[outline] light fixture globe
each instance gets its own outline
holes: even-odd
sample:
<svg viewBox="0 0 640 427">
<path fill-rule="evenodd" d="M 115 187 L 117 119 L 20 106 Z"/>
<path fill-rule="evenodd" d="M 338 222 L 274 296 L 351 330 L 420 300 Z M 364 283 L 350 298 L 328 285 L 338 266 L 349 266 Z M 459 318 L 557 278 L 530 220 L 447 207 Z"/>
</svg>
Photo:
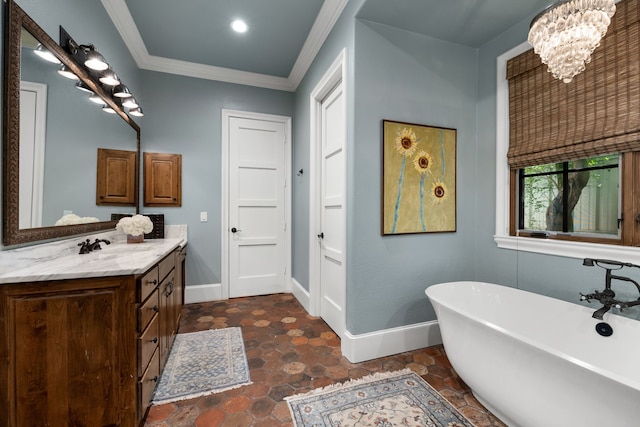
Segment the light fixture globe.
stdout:
<svg viewBox="0 0 640 427">
<path fill-rule="evenodd" d="M 97 104 L 104 104 L 104 102 L 103 98 L 99 95 L 94 93 L 89 98 L 90 101 Z"/>
<path fill-rule="evenodd" d="M 113 96 L 120 98 L 127 98 L 133 96 L 127 86 L 121 83 L 117 85 L 116 85 L 113 90 Z"/>
<path fill-rule="evenodd" d="M 102 108 L 102 111 L 106 113 L 112 114 L 116 114 L 116 111 L 110 106 L 106 104 L 104 104 Z"/>
<path fill-rule="evenodd" d="M 106 69 L 108 70 L 103 71 L 99 78 L 99 81 L 105 85 L 111 86 L 115 86 L 120 84 L 120 81 L 118 77 L 114 71 L 110 68 Z"/>
<path fill-rule="evenodd" d="M 61 64 L 61 61 L 50 51 L 41 44 L 38 44 L 38 45 L 34 51 L 35 54 L 46 61 L 56 64 Z"/>
<path fill-rule="evenodd" d="M 127 108 L 131 109 L 139 107 L 139 105 L 135 98 L 133 97 L 128 97 L 123 100 L 122 105 L 123 106 Z"/>
<path fill-rule="evenodd" d="M 80 80 L 75 83 L 75 87 L 80 90 L 85 92 L 93 94 L 94 93 L 91 89 L 87 84 Z"/>
<path fill-rule="evenodd" d="M 104 57 L 94 48 L 90 48 L 86 54 L 84 65 L 89 68 L 96 71 L 101 71 L 108 70 L 109 66 Z"/>
<path fill-rule="evenodd" d="M 68 79 L 75 80 L 79 80 L 78 76 L 69 69 L 66 65 L 62 64 L 59 70 L 58 69 L 58 74 Z"/>
<path fill-rule="evenodd" d="M 592 53 L 599 45 L 607 30 L 616 9 L 615 0 L 560 0 L 547 8 L 534 18 L 531 24 L 528 39 L 535 52 L 548 67 L 548 71 L 556 78 L 566 83 L 571 82 L 574 77 L 585 69 L 586 64 L 590 62 Z"/>
<path fill-rule="evenodd" d="M 137 107 L 129 110 L 129 114 L 130 114 L 137 117 L 143 117 L 144 115 L 144 114 L 141 107 Z"/>
</svg>

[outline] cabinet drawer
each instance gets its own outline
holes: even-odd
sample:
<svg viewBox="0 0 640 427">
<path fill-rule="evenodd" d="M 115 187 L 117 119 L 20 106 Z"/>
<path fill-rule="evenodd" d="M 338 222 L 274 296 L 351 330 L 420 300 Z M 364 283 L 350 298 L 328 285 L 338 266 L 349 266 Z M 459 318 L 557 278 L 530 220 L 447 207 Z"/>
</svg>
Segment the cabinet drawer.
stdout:
<svg viewBox="0 0 640 427">
<path fill-rule="evenodd" d="M 149 298 L 142 304 L 138 310 L 138 324 L 137 331 L 142 332 L 149 323 L 154 316 L 159 312 L 159 290 L 156 288 Z"/>
<path fill-rule="evenodd" d="M 139 381 L 138 386 L 139 408 L 142 414 L 145 412 L 147 407 L 148 407 L 155 388 L 160 378 L 159 351 L 156 350 L 144 374 Z"/>
<path fill-rule="evenodd" d="M 155 315 L 147 328 L 138 339 L 138 375 L 142 375 L 147 367 L 150 360 L 155 351 L 158 347 L 159 343 L 159 316 Z"/>
<path fill-rule="evenodd" d="M 147 274 L 140 279 L 139 288 L 139 297 L 138 302 L 142 302 L 154 291 L 157 286 L 159 282 L 158 277 L 158 267 L 153 267 Z"/>
<path fill-rule="evenodd" d="M 158 264 L 158 268 L 159 272 L 158 275 L 158 279 L 161 281 L 168 275 L 175 265 L 175 254 L 171 253 L 166 257 Z"/>
</svg>

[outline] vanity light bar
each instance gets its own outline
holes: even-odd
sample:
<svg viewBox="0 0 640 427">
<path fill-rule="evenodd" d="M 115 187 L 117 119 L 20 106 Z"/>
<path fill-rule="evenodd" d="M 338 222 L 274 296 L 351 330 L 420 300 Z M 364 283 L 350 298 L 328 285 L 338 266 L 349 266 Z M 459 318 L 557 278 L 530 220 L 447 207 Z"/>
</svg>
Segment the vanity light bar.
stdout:
<svg viewBox="0 0 640 427">
<path fill-rule="evenodd" d="M 75 63 L 86 71 L 88 75 L 92 77 L 102 85 L 105 91 L 116 105 L 128 108 L 130 115 L 141 117 L 143 116 L 142 111 L 138 103 L 133 97 L 129 89 L 124 85 L 115 72 L 109 65 L 93 44 L 78 44 L 60 25 L 60 45 L 64 50 L 68 52 Z M 90 100 L 100 105 L 103 105 L 103 111 L 110 113 L 115 113 L 116 111 L 104 102 L 106 101 L 96 94 L 92 94 Z M 77 88 L 90 92 L 92 91 L 86 84 L 76 84 Z"/>
</svg>

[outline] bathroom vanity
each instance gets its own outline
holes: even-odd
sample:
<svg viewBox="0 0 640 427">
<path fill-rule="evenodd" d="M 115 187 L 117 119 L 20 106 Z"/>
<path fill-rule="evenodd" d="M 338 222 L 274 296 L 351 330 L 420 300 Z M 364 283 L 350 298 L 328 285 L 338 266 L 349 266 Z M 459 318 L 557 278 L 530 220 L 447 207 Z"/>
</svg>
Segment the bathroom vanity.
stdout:
<svg viewBox="0 0 640 427">
<path fill-rule="evenodd" d="M 77 247 L 71 246 L 47 260 L 27 261 L 20 269 L 8 272 L 0 270 L 0 396 L 0 426 L 71 425 L 94 426 L 138 426 L 144 417 L 178 328 L 183 297 L 186 239 L 174 238 L 147 240 L 140 244 L 127 244 L 121 234 L 120 239 L 91 253 L 80 255 Z"/>
</svg>

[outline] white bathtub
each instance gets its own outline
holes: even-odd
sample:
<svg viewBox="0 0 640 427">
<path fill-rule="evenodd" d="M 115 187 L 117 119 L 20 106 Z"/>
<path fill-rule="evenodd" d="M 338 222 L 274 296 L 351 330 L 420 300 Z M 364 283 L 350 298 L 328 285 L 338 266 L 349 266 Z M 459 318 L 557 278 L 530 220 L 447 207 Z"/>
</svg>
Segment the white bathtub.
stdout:
<svg viewBox="0 0 640 427">
<path fill-rule="evenodd" d="M 640 426 L 640 322 L 608 313 L 604 315 L 604 321 L 613 327 L 613 336 L 601 337 L 595 330 L 595 325 L 601 321 L 590 316 L 601 305 L 595 304 L 590 308 L 503 286 L 477 282 L 452 282 L 430 286 L 425 290 L 437 314 L 446 353 L 454 368 L 482 404 L 511 427 L 629 427 Z"/>
</svg>

